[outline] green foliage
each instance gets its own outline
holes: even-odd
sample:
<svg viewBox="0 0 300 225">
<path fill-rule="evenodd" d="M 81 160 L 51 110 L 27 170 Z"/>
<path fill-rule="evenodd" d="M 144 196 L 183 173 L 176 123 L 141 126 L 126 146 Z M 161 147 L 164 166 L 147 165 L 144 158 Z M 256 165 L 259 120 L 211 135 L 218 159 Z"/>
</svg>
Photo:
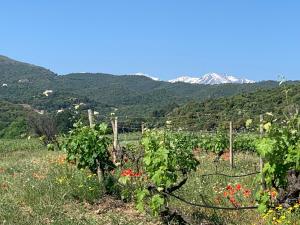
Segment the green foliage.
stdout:
<svg viewBox="0 0 300 225">
<path fill-rule="evenodd" d="M 271 112 L 280 120 L 285 120 L 285 115 L 289 114 L 290 109 L 300 105 L 300 87 L 299 83 L 294 85 L 287 85 L 287 87 L 277 86 L 277 88 L 269 89 L 263 89 L 249 93 L 237 94 L 231 97 L 226 97 L 206 100 L 199 102 L 192 101 L 175 109 L 170 113 L 168 115 L 168 120 L 170 120 L 178 127 L 189 130 L 191 129 L 198 130 L 214 130 L 218 128 L 220 124 L 226 121 L 233 121 L 233 128 L 239 130 L 247 128 L 253 129 L 254 125 L 259 123 L 259 115 L 267 112 Z M 289 98 L 288 104 L 286 101 L 286 97 L 283 93 L 285 88 L 289 88 L 289 92 L 287 94 Z"/>
<path fill-rule="evenodd" d="M 28 110 L 24 109 L 22 106 L 4 101 L 0 100 L 0 138 L 20 138 L 22 134 L 26 134 L 29 133 L 29 128 L 26 120 L 28 112 Z"/>
<path fill-rule="evenodd" d="M 66 109 L 74 107 L 74 104 L 85 103 L 85 107 L 93 108 L 102 115 L 108 115 L 112 108 L 118 108 L 118 114 L 123 116 L 126 115 L 136 117 L 155 117 L 143 122 L 148 122 L 152 124 L 160 124 L 164 117 L 168 115 L 175 108 L 192 100 L 197 101 L 203 101 L 210 99 L 206 104 L 211 111 L 219 110 L 223 110 L 223 105 L 213 104 L 213 99 L 243 93 L 247 93 L 262 89 L 273 88 L 277 86 L 277 82 L 262 82 L 251 84 L 200 85 L 190 84 L 180 82 L 174 83 L 155 81 L 147 77 L 130 75 L 124 76 L 116 76 L 109 74 L 76 73 L 59 76 L 52 72 L 44 68 L 37 66 L 16 61 L 0 55 L 0 82 L 8 84 L 8 87 L 0 87 L 0 99 L 15 103 L 27 104 L 34 109 L 45 110 L 49 112 L 55 112 L 60 109 Z M 52 94 L 48 96 L 43 95 L 44 90 L 53 90 Z M 217 123 L 218 119 L 212 118 L 205 124 Z M 194 109 L 189 113 L 194 119 L 196 115 Z M 256 104 L 249 102 L 247 107 L 250 106 L 256 107 Z M 225 105 L 226 110 L 230 105 Z M 242 109 L 239 104 L 237 108 Z M 128 120 L 128 123 L 132 122 L 132 120 Z"/>
<path fill-rule="evenodd" d="M 249 151 L 256 152 L 256 146 L 255 144 L 258 137 L 259 136 L 257 136 L 253 134 L 248 133 L 246 134 L 239 134 L 234 137 L 233 148 L 236 151 Z"/>
<path fill-rule="evenodd" d="M 16 138 L 25 137 L 28 132 L 28 126 L 26 120 L 23 118 L 17 118 L 17 119 L 9 124 L 9 126 L 4 129 L 0 131 L 0 137 L 9 139 L 10 138 Z"/>
<path fill-rule="evenodd" d="M 176 186 L 181 179 L 185 178 L 188 173 L 196 169 L 198 163 L 193 154 L 193 149 L 197 146 L 192 136 L 185 134 L 162 130 L 152 130 L 145 133 L 142 140 L 142 144 L 145 150 L 144 161 L 143 167 L 145 174 L 149 180 L 145 184 L 145 188 L 137 192 L 137 205 L 139 209 L 143 208 L 143 202 L 146 196 L 150 195 L 150 199 L 148 203 L 154 215 L 157 215 L 160 209 L 164 207 L 167 202 L 167 197 L 163 195 L 163 191 L 167 191 L 172 189 L 172 187 Z M 149 184 L 154 185 L 155 192 L 147 192 L 147 185 Z"/>
<path fill-rule="evenodd" d="M 297 114 L 279 124 L 274 122 L 277 120 L 272 117 L 264 123 L 263 127 L 266 133 L 265 137 L 257 141 L 256 146 L 258 152 L 262 157 L 265 163 L 263 169 L 263 175 L 265 179 L 267 189 L 269 190 L 273 189 L 277 191 L 277 193 L 279 189 L 285 189 L 287 184 L 287 172 L 293 169 L 299 172 L 300 168 L 299 166 L 300 162 L 300 147 L 300 129 L 299 131 L 300 123 L 300 118 L 298 114 Z M 257 197 L 260 204 L 260 209 L 264 211 L 275 203 L 271 201 L 270 196 L 267 191 L 259 192 Z"/>
<path fill-rule="evenodd" d="M 97 160 L 100 162 L 100 166 L 102 171 L 110 171 L 115 167 L 110 159 L 110 154 L 108 148 L 111 143 L 111 139 L 106 136 L 107 126 L 106 124 L 97 125 L 92 128 L 85 126 L 80 122 L 74 123 L 74 129 L 63 139 L 63 143 L 61 146 L 62 149 L 67 152 L 67 159 L 70 161 L 76 161 L 78 169 L 84 168 L 88 168 L 94 173 L 96 172 L 98 167 Z"/>
<path fill-rule="evenodd" d="M 271 126 L 271 122 L 267 122 L 264 127 L 266 130 L 266 136 L 260 140 L 258 140 L 256 145 L 258 153 L 265 159 L 264 174 L 268 186 L 276 187 L 274 188 L 284 187 L 286 183 L 286 174 L 289 169 L 294 169 L 299 170 L 299 165 L 300 161 L 299 155 L 300 133 L 299 127 L 300 123 L 299 116 L 297 115 L 279 125 L 273 123 Z"/>
<path fill-rule="evenodd" d="M 218 154 L 227 149 L 228 149 L 229 143 L 229 138 L 225 131 L 221 129 L 219 130 L 218 130 L 216 134 L 202 134 L 198 139 L 198 147 L 206 151 L 210 151 L 215 153 Z"/>
</svg>

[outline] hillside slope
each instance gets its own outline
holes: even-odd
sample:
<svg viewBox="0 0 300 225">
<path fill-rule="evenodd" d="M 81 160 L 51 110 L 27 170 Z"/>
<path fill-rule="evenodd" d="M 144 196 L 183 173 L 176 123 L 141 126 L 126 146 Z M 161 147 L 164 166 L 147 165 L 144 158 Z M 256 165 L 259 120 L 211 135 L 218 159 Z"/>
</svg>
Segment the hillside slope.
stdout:
<svg viewBox="0 0 300 225">
<path fill-rule="evenodd" d="M 246 93 L 224 98 L 212 99 L 201 102 L 197 102 L 193 101 L 188 103 L 173 110 L 168 116 L 169 120 L 173 121 L 173 124 L 183 127 L 193 127 L 197 129 L 212 129 L 227 121 L 233 121 L 235 127 L 237 128 L 245 125 L 245 121 L 250 118 L 255 120 L 257 123 L 260 114 L 265 114 L 266 112 L 270 112 L 277 116 L 282 118 L 291 111 L 295 111 L 295 107 L 299 109 L 300 103 L 300 84 L 296 84 L 294 85 L 287 85 L 271 89 L 272 90 L 261 90 L 251 93 Z"/>
<path fill-rule="evenodd" d="M 132 75 L 117 76 L 115 75 L 98 73 L 94 74 L 90 73 L 76 73 L 59 76 L 47 69 L 33 65 L 16 61 L 0 55 L 0 100 L 4 100 L 15 103 L 21 103 L 28 104 L 37 109 L 43 109 L 48 111 L 52 111 L 64 108 L 68 108 L 80 102 L 84 103 L 89 107 L 94 108 L 102 114 L 108 115 L 114 108 L 118 108 L 119 115 L 138 116 L 151 116 L 158 111 L 166 113 L 172 110 L 172 106 L 180 105 L 192 100 L 199 101 L 233 95 L 241 93 L 253 92 L 260 89 L 272 88 L 277 86 L 277 82 L 272 81 L 268 81 L 251 84 L 235 84 L 205 85 L 181 83 L 172 83 L 161 81 L 156 81 L 144 76 Z M 46 90 L 50 90 L 53 92 L 47 96 L 42 93 Z M 1 86 L 4 84 L 8 86 Z"/>
</svg>

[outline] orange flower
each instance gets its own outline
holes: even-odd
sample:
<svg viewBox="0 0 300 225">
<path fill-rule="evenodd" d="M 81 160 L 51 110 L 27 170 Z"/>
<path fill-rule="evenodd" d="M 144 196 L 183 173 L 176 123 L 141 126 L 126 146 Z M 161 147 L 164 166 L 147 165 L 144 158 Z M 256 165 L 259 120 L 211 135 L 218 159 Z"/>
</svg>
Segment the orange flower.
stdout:
<svg viewBox="0 0 300 225">
<path fill-rule="evenodd" d="M 243 193 L 244 197 L 248 198 L 251 194 L 251 191 L 248 189 L 246 189 Z"/>
<path fill-rule="evenodd" d="M 224 192 L 223 195 L 225 197 L 227 197 L 228 196 L 228 192 Z"/>
<path fill-rule="evenodd" d="M 235 203 L 236 202 L 235 198 L 231 197 L 229 199 L 231 203 Z"/>
<path fill-rule="evenodd" d="M 229 195 L 234 195 L 235 194 L 235 190 L 233 189 L 231 189 L 229 193 L 231 194 Z"/>
<path fill-rule="evenodd" d="M 272 198 L 276 198 L 277 194 L 277 192 L 275 191 L 271 191 L 271 196 Z"/>
</svg>

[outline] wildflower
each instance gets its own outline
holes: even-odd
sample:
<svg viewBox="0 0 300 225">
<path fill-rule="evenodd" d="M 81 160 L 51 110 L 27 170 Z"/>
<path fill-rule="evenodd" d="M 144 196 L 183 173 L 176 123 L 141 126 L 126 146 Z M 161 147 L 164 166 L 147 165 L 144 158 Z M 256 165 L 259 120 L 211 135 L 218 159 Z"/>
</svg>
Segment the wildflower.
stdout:
<svg viewBox="0 0 300 225">
<path fill-rule="evenodd" d="M 231 185 L 227 185 L 226 190 L 232 190 L 233 189 Z"/>
<path fill-rule="evenodd" d="M 241 184 L 237 184 L 236 187 L 237 190 L 241 190 Z"/>
<path fill-rule="evenodd" d="M 236 202 L 235 198 L 231 197 L 229 199 L 231 203 L 235 203 Z"/>
<path fill-rule="evenodd" d="M 272 198 L 276 198 L 277 194 L 277 192 L 275 191 L 271 191 L 271 196 Z"/>
<path fill-rule="evenodd" d="M 127 170 L 123 170 L 121 174 L 121 176 L 131 176 L 133 173 L 131 169 L 125 169 Z"/>
<path fill-rule="evenodd" d="M 251 195 L 251 191 L 248 189 L 246 189 L 243 193 L 244 197 L 246 197 L 246 198 L 250 196 Z"/>
<path fill-rule="evenodd" d="M 283 215 L 279 218 L 282 220 L 286 219 L 286 217 L 287 216 Z"/>
<path fill-rule="evenodd" d="M 223 195 L 225 197 L 227 197 L 228 196 L 228 192 L 224 192 Z"/>
<path fill-rule="evenodd" d="M 127 169 L 122 171 L 121 176 L 125 176 L 136 177 L 142 176 L 141 175 L 140 171 L 139 173 L 134 173 L 131 169 Z"/>
</svg>

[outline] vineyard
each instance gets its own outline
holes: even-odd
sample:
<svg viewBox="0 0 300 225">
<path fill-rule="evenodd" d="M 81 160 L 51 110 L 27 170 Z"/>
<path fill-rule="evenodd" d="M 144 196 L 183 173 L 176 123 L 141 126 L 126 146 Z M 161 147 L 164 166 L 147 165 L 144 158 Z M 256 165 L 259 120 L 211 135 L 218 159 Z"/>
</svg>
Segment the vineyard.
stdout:
<svg viewBox="0 0 300 225">
<path fill-rule="evenodd" d="M 277 121 L 270 112 L 252 120 L 247 120 L 243 129 L 237 129 L 232 121 L 225 122 L 217 130 L 195 130 L 191 126 L 179 127 L 169 121 L 165 121 L 165 125 L 136 122 L 129 127 L 126 118 L 112 116 L 105 118 L 97 117 L 89 110 L 89 123 L 77 122 L 68 134 L 58 137 L 49 137 L 21 139 L 17 141 L 1 140 L 0 182 L 1 204 L 0 218 L 3 224 L 16 224 L 19 220 L 24 224 L 47 224 L 223 224 L 298 224 L 300 217 L 299 203 L 300 135 L 299 131 L 300 121 L 298 114 L 293 114 L 285 121 Z"/>
</svg>

